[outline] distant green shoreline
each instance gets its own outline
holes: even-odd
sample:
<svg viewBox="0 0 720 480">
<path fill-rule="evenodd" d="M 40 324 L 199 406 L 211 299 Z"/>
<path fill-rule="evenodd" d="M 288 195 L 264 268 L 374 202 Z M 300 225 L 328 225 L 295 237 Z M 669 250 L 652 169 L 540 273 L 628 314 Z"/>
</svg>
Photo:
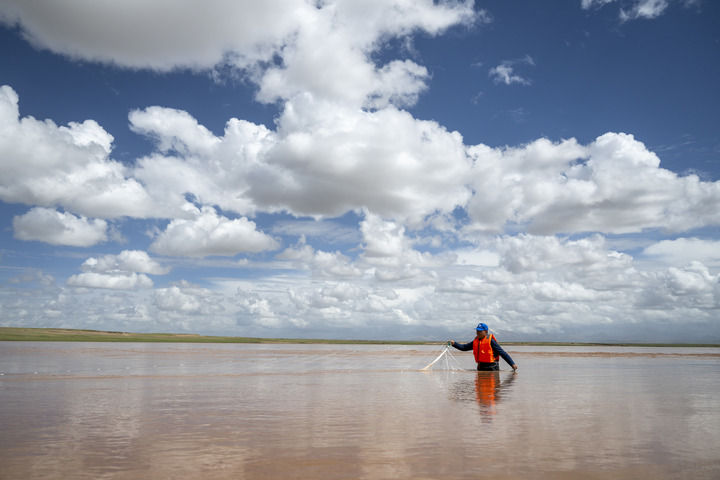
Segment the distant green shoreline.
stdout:
<svg viewBox="0 0 720 480">
<path fill-rule="evenodd" d="M 46 328 L 0 327 L 0 341 L 52 341 L 75 342 L 154 342 L 177 343 L 238 343 L 271 344 L 345 344 L 410 345 L 441 345 L 445 341 L 414 341 L 307 339 L 269 338 L 221 336 L 206 336 L 194 334 L 152 333 L 139 333 L 91 330 Z M 646 343 L 609 343 L 587 342 L 503 342 L 503 345 L 526 346 L 617 346 L 650 347 L 660 346 L 667 347 L 720 347 L 718 344 Z"/>
<path fill-rule="evenodd" d="M 263 338 L 253 337 L 209 336 L 194 334 L 157 333 L 142 333 L 73 329 L 41 328 L 0 327 L 0 341 L 52 341 L 75 342 L 154 342 L 177 343 L 257 343 L 316 344 L 389 344 L 412 345 L 432 344 L 441 342 L 404 341 L 310 339 Z"/>
</svg>

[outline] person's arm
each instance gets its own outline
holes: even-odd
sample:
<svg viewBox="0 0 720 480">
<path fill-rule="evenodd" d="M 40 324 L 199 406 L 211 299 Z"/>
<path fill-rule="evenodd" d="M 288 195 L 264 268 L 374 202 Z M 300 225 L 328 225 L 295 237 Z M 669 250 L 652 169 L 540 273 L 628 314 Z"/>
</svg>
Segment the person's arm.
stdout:
<svg viewBox="0 0 720 480">
<path fill-rule="evenodd" d="M 451 345 L 455 348 L 462 351 L 467 351 L 472 349 L 473 341 L 468 342 L 470 343 L 462 344 L 458 343 L 454 341 L 451 341 Z"/>
<path fill-rule="evenodd" d="M 498 355 L 504 359 L 513 369 L 513 370 L 517 370 L 517 366 L 508 353 L 504 351 L 504 350 L 494 338 L 492 338 L 491 343 L 491 347 L 496 355 Z"/>
</svg>

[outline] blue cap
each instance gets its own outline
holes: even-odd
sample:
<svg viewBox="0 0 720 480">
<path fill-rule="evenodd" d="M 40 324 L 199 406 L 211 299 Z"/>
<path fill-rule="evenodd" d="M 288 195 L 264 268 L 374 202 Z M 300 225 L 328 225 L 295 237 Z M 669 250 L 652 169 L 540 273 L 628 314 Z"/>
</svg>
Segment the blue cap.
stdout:
<svg viewBox="0 0 720 480">
<path fill-rule="evenodd" d="M 476 328 L 477 331 L 488 331 L 488 327 L 487 325 L 483 323 L 479 323 Z"/>
</svg>

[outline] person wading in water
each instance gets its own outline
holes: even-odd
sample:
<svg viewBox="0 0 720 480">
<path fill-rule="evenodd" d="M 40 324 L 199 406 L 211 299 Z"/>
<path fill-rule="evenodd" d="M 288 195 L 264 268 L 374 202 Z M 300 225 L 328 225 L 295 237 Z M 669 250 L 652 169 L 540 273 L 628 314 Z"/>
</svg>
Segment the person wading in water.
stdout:
<svg viewBox="0 0 720 480">
<path fill-rule="evenodd" d="M 493 335 L 489 333 L 487 324 L 479 323 L 476 329 L 476 338 L 470 342 L 465 344 L 460 344 L 452 340 L 449 343 L 455 348 L 462 351 L 472 350 L 477 366 L 477 371 L 495 371 L 499 370 L 499 358 L 501 357 L 516 371 L 518 367 L 512 359 L 497 342 Z"/>
</svg>

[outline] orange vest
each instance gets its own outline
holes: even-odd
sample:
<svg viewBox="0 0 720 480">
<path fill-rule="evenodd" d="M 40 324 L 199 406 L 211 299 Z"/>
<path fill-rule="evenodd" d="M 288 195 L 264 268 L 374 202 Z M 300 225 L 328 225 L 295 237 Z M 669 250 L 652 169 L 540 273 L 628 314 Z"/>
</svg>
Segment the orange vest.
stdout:
<svg viewBox="0 0 720 480">
<path fill-rule="evenodd" d="M 491 347 L 491 340 L 495 337 L 491 334 L 489 334 L 481 341 L 475 338 L 473 342 L 473 352 L 476 363 L 492 363 L 497 361 L 498 359 L 495 355 Z"/>
</svg>

